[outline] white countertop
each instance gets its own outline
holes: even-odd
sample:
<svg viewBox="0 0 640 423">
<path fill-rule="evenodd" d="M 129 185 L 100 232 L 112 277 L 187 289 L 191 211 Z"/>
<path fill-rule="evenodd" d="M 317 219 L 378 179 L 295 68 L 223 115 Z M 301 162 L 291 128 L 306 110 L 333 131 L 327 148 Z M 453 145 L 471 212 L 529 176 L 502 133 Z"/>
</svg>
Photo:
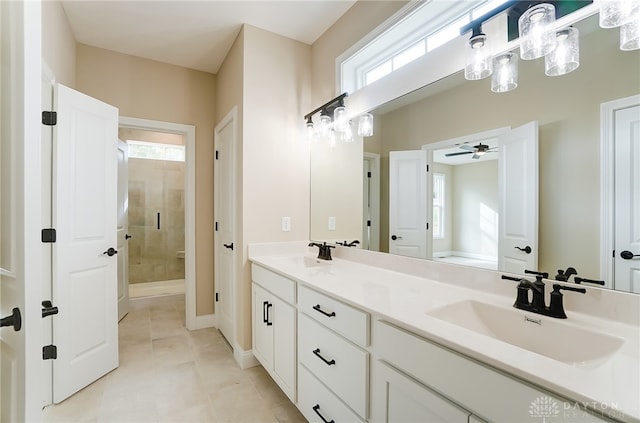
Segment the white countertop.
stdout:
<svg viewBox="0 0 640 423">
<path fill-rule="evenodd" d="M 315 264 L 317 251 L 292 243 L 277 244 L 257 244 L 249 247 L 249 259 L 253 262 L 371 313 L 376 317 L 399 325 L 419 335 L 464 354 L 472 358 L 523 379 L 598 412 L 602 412 L 622 421 L 640 421 L 640 300 L 640 296 L 588 288 L 587 294 L 574 294 L 586 298 L 568 301 L 574 293 L 565 293 L 565 308 L 568 318 L 561 323 L 623 338 L 624 342 L 618 350 L 604 359 L 588 363 L 570 364 L 555 360 L 431 316 L 427 313 L 440 307 L 464 300 L 473 300 L 502 307 L 512 307 L 516 293 L 516 282 L 502 281 L 498 272 L 464 269 L 459 266 L 401 258 L 369 252 L 353 253 L 346 248 L 334 251 L 334 260 Z M 395 271 L 380 267 L 380 261 L 400 260 L 407 271 Z M 470 284 L 460 278 L 460 283 L 452 281 L 461 275 L 469 275 L 472 271 L 477 284 Z M 579 312 L 581 308 L 592 308 L 594 313 Z M 597 307 L 599 300 L 608 302 L 604 307 Z M 559 320 L 535 314 L 535 318 Z M 438 280 L 431 279 L 433 274 L 438 274 Z"/>
</svg>

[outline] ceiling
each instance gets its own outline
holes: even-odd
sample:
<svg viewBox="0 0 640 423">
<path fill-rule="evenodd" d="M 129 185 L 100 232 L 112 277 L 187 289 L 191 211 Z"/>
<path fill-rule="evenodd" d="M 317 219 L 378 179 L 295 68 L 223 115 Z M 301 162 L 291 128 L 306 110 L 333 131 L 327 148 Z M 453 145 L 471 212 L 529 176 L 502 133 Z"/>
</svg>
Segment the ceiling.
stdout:
<svg viewBox="0 0 640 423">
<path fill-rule="evenodd" d="M 62 4 L 77 42 L 122 53 L 216 74 L 244 23 L 308 44 L 313 43 L 354 4 L 356 0 L 299 0 L 277 1 L 260 0 L 256 1 L 234 0 L 229 1 L 207 0 L 192 1 L 188 0 L 135 0 L 123 1 L 63 0 Z"/>
</svg>

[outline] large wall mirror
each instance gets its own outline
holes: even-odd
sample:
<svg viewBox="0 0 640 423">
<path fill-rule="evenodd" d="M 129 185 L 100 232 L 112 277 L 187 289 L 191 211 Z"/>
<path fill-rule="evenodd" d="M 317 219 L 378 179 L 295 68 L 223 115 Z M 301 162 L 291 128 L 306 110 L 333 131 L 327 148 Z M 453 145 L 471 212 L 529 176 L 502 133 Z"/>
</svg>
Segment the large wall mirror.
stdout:
<svg viewBox="0 0 640 423">
<path fill-rule="evenodd" d="M 640 94 L 640 51 L 620 51 L 618 31 L 599 29 L 596 14 L 574 25 L 580 29 L 580 67 L 565 76 L 549 77 L 544 75 L 544 60 L 519 61 L 519 86 L 513 91 L 501 94 L 491 93 L 489 80 L 466 81 L 460 72 L 382 106 L 372 112 L 375 117 L 375 134 L 361 142 L 363 150 L 356 155 L 352 149 L 335 146 L 331 160 L 350 170 L 349 176 L 342 176 L 326 161 L 328 154 L 315 154 L 318 146 L 312 146 L 311 207 L 311 239 L 331 241 L 357 239 L 363 241 L 363 247 L 384 252 L 393 251 L 393 234 L 389 232 L 390 198 L 390 152 L 427 150 L 433 173 L 444 175 L 444 187 L 430 179 L 427 206 L 431 228 L 428 236 L 433 237 L 433 212 L 442 214 L 438 238 L 430 240 L 429 259 L 445 259 L 457 254 L 456 263 L 494 268 L 499 247 L 495 240 L 501 203 L 498 197 L 499 133 L 537 122 L 537 157 L 538 167 L 537 246 L 537 264 L 533 270 L 548 272 L 552 279 L 559 269 L 575 268 L 581 278 L 602 280 L 601 244 L 601 104 Z M 341 221 L 354 223 L 327 234 L 315 229 L 327 226 L 328 216 L 317 205 L 321 203 L 339 204 L 352 212 L 351 218 L 343 217 Z M 327 180 L 334 180 L 331 189 L 336 195 L 333 200 L 325 188 L 323 199 L 316 198 L 314 188 Z M 380 167 L 379 187 L 367 180 L 367 172 Z M 472 147 L 485 144 L 490 152 L 475 159 Z M 350 167 L 335 156 L 343 150 L 349 152 Z M 467 158 L 466 162 L 458 164 L 445 163 L 445 158 Z M 368 213 L 374 213 L 372 228 L 366 226 Z M 615 281 L 607 280 L 605 286 L 616 286 Z M 374 212 L 367 210 L 372 203 Z M 471 154 L 450 155 L 455 152 Z"/>
</svg>

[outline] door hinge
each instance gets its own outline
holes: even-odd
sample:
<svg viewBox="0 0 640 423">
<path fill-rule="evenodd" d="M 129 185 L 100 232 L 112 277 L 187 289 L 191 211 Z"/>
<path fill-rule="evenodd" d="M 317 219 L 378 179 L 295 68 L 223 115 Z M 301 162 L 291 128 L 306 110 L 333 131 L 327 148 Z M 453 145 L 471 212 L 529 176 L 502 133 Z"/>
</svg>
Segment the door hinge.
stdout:
<svg viewBox="0 0 640 423">
<path fill-rule="evenodd" d="M 49 346 L 45 346 L 42 348 L 43 356 L 43 360 L 56 359 L 57 359 L 57 347 L 54 345 L 47 345 Z"/>
<path fill-rule="evenodd" d="M 371 220 L 368 220 L 367 222 L 367 226 L 370 227 L 371 225 Z"/>
<path fill-rule="evenodd" d="M 41 234 L 41 242 L 44 243 L 55 243 L 56 241 L 56 230 L 52 228 L 48 228 L 46 229 L 42 229 Z"/>
<path fill-rule="evenodd" d="M 426 172 L 429 172 L 429 166 L 427 163 L 426 168 Z"/>
<path fill-rule="evenodd" d="M 429 222 L 426 222 L 426 230 L 429 230 Z"/>
<path fill-rule="evenodd" d="M 215 297 L 215 302 L 219 302 L 219 294 L 220 293 L 216 292 Z"/>
<path fill-rule="evenodd" d="M 49 126 L 55 126 L 57 123 L 57 112 L 53 111 L 43 111 L 42 114 L 42 124 Z"/>
<path fill-rule="evenodd" d="M 370 178 L 372 177 L 372 172 L 370 171 L 367 172 L 367 177 Z"/>
<path fill-rule="evenodd" d="M 215 231 L 218 231 L 218 222 L 215 222 Z"/>
<path fill-rule="evenodd" d="M 215 160 L 219 160 L 219 152 L 217 149 L 215 152 Z"/>
</svg>

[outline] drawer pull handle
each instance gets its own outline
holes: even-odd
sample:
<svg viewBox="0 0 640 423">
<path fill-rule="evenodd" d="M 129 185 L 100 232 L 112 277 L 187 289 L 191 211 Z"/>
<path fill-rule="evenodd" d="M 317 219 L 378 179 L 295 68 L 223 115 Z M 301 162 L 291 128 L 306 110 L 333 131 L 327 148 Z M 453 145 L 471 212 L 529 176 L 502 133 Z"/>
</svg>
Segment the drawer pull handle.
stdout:
<svg viewBox="0 0 640 423">
<path fill-rule="evenodd" d="M 268 301 L 264 301 L 263 304 L 263 323 L 267 323 L 268 320 L 267 315 L 267 309 Z"/>
<path fill-rule="evenodd" d="M 319 312 L 328 317 L 334 317 L 336 316 L 335 312 L 328 313 L 321 309 L 321 307 L 318 303 L 317 305 L 313 306 L 313 309 Z"/>
<path fill-rule="evenodd" d="M 334 359 L 333 361 L 333 359 L 329 361 L 324 358 L 320 353 L 320 349 L 318 348 L 314 350 L 313 349 L 313 354 L 314 354 L 318 357 L 329 366 L 337 364 L 336 363 Z"/>
<path fill-rule="evenodd" d="M 313 408 L 314 412 L 321 418 L 324 423 L 335 423 L 334 420 L 326 420 L 326 418 L 321 414 L 319 410 L 320 408 L 319 404 L 316 404 Z"/>
<path fill-rule="evenodd" d="M 272 307 L 273 307 L 273 305 L 272 303 L 268 303 L 266 307 L 266 322 L 267 326 L 272 326 L 273 324 L 273 323 L 269 321 L 269 308 Z"/>
</svg>

